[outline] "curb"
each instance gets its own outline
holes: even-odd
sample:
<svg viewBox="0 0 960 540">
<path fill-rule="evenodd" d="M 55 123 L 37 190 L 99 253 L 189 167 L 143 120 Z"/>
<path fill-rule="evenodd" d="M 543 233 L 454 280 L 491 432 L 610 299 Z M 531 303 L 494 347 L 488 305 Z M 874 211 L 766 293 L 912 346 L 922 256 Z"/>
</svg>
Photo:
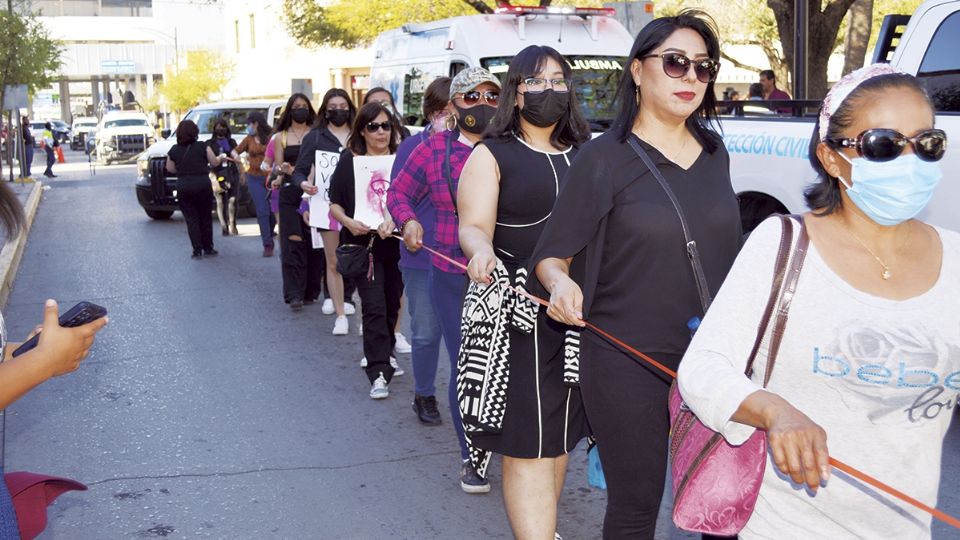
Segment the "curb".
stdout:
<svg viewBox="0 0 960 540">
<path fill-rule="evenodd" d="M 24 205 L 25 223 L 17 238 L 9 240 L 0 252 L 0 302 L 0 310 L 5 306 L 10 294 L 28 238 L 41 198 L 43 184 L 39 181 L 34 183 Z"/>
</svg>

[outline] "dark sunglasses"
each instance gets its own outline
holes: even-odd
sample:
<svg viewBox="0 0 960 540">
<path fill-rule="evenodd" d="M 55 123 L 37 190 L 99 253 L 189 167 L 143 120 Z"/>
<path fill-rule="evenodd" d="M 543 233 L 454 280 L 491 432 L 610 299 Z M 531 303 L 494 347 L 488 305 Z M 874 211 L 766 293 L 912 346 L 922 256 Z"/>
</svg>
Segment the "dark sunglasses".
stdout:
<svg viewBox="0 0 960 540">
<path fill-rule="evenodd" d="M 915 153 L 919 159 L 929 162 L 939 161 L 943 156 L 947 147 L 947 137 L 945 131 L 938 129 L 925 130 L 912 137 L 908 137 L 893 129 L 869 129 L 859 134 L 856 138 L 827 138 L 825 142 L 835 147 L 855 149 L 860 156 L 870 161 L 885 162 L 893 160 L 900 156 L 908 144 L 912 145 Z"/>
<path fill-rule="evenodd" d="M 391 122 L 387 121 L 382 123 L 370 122 L 366 124 L 365 128 L 368 133 L 375 133 L 379 129 L 388 132 L 392 131 L 392 126 Z"/>
<path fill-rule="evenodd" d="M 462 93 L 461 97 L 465 105 L 469 107 L 475 106 L 481 102 L 481 100 L 485 101 L 488 105 L 496 107 L 498 105 L 500 94 L 498 91 L 487 91 L 481 92 L 475 90 L 463 93 Z"/>
<path fill-rule="evenodd" d="M 655 58 L 661 58 L 663 70 L 666 75 L 672 78 L 680 78 L 687 74 L 692 64 L 698 80 L 703 83 L 709 83 L 716 79 L 720 66 L 720 62 L 713 59 L 704 59 L 695 61 L 680 53 L 663 53 L 643 56 L 642 59 Z"/>
</svg>

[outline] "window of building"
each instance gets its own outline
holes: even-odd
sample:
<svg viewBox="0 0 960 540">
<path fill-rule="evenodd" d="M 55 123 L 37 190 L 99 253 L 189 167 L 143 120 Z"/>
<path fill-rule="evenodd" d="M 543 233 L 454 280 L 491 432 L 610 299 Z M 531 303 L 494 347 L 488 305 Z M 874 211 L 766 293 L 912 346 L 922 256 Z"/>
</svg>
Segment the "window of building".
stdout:
<svg viewBox="0 0 960 540">
<path fill-rule="evenodd" d="M 238 53 L 240 52 L 240 39 L 239 24 L 239 20 L 234 20 L 235 42 L 235 52 Z"/>
<path fill-rule="evenodd" d="M 255 27 L 255 18 L 254 14 L 250 14 L 249 17 L 250 46 L 252 49 L 256 48 Z"/>
<path fill-rule="evenodd" d="M 44 16 L 97 16 L 120 17 L 147 17 L 152 16 L 152 0 L 35 0 L 30 4 L 33 9 L 41 11 Z"/>
<path fill-rule="evenodd" d="M 960 56 L 956 52 L 960 47 L 960 12 L 955 12 L 946 18 L 935 33 L 919 69 L 918 77 L 923 80 L 934 105 L 938 112 L 949 112 L 960 113 Z"/>
</svg>

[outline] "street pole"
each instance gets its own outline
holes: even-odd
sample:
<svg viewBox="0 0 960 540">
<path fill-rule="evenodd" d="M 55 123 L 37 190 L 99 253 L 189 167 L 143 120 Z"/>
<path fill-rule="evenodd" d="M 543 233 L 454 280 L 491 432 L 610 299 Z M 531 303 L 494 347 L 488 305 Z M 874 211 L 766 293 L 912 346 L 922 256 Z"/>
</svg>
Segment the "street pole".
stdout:
<svg viewBox="0 0 960 540">
<path fill-rule="evenodd" d="M 794 53 L 792 78 L 793 82 L 793 98 L 797 100 L 807 100 L 807 81 L 809 10 L 809 0 L 794 0 Z"/>
</svg>

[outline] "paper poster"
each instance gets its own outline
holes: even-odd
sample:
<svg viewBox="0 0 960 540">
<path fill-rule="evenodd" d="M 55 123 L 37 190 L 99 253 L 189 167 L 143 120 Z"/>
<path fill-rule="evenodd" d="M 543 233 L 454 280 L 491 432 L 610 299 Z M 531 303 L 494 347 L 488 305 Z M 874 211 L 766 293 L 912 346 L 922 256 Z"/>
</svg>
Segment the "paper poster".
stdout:
<svg viewBox="0 0 960 540">
<path fill-rule="evenodd" d="M 329 214 L 330 204 L 329 197 L 330 179 L 338 163 L 340 154 L 335 152 L 315 151 L 315 184 L 319 190 L 317 194 L 309 198 L 310 212 L 309 226 L 335 231 L 339 231 L 342 226 Z"/>
<path fill-rule="evenodd" d="M 354 218 L 371 228 L 375 228 L 385 221 L 387 191 L 390 185 L 390 175 L 395 155 L 385 156 L 359 156 L 354 158 L 355 178 L 355 207 Z"/>
</svg>

